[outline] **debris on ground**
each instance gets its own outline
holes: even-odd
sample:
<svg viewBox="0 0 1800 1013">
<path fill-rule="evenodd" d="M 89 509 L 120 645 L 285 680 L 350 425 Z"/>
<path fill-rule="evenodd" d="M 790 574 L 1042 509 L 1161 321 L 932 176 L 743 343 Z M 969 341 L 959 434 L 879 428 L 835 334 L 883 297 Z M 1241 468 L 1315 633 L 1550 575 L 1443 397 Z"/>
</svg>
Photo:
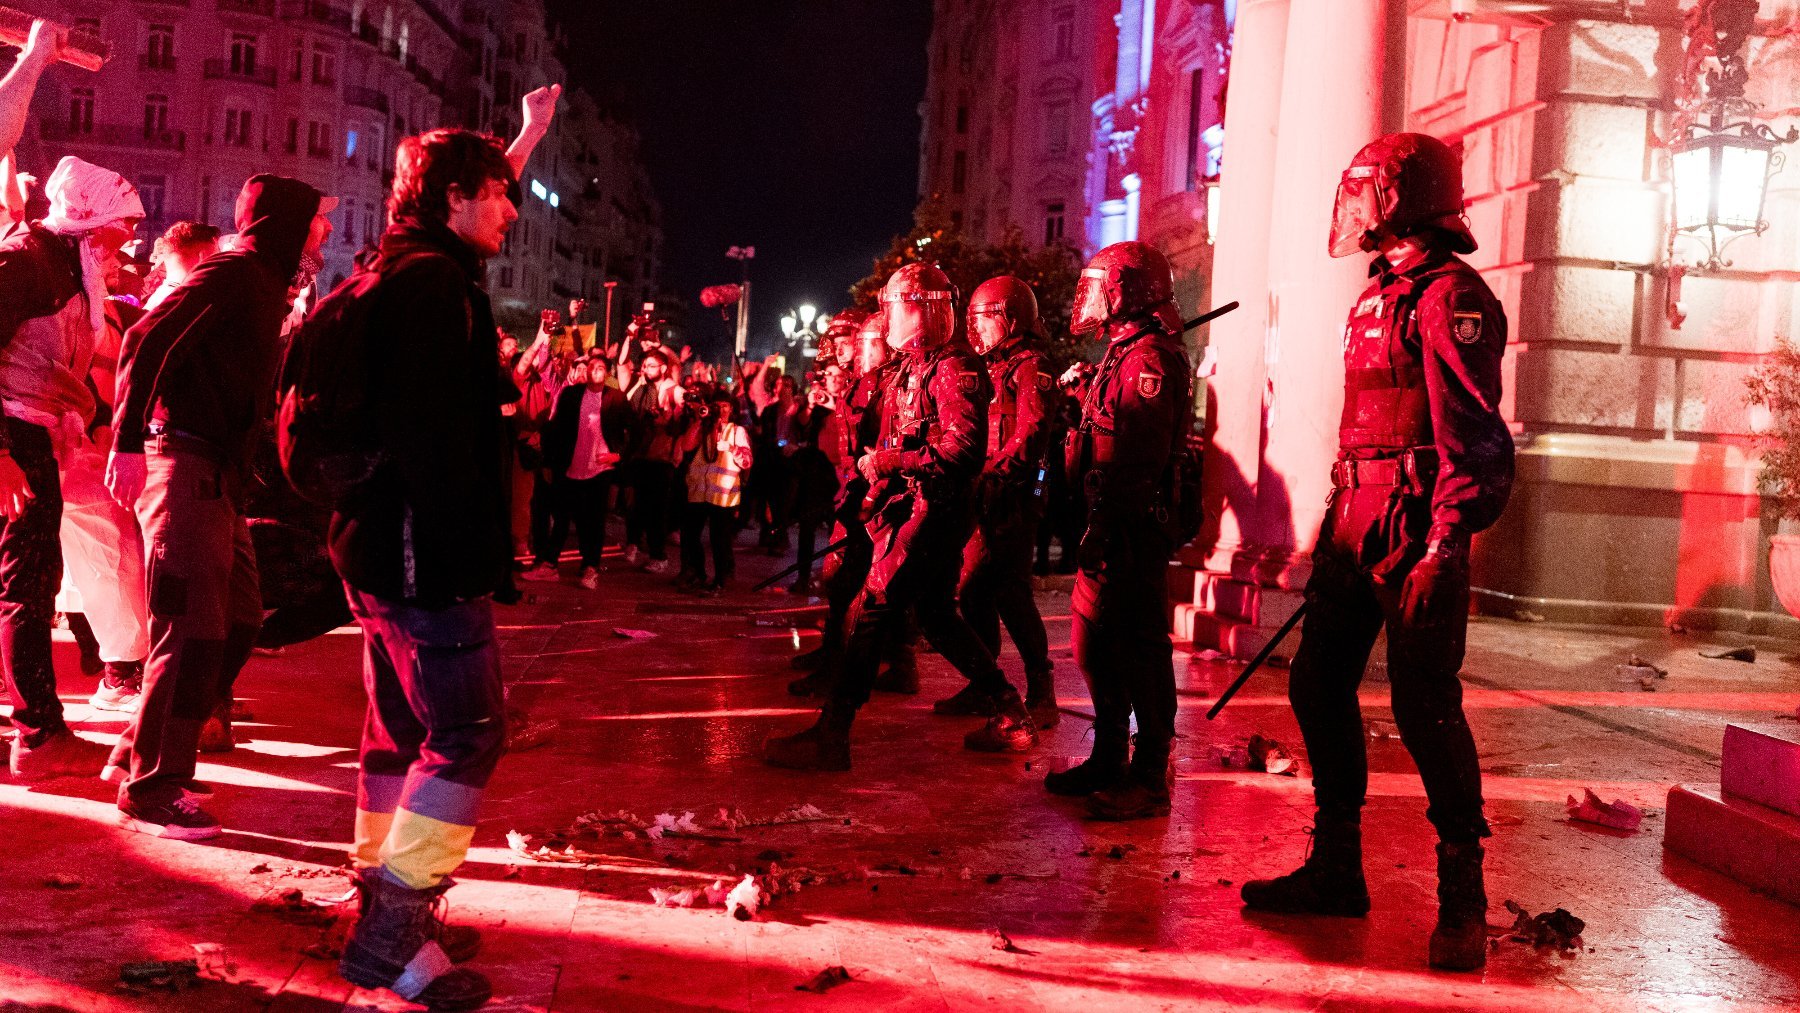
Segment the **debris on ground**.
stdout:
<svg viewBox="0 0 1800 1013">
<path fill-rule="evenodd" d="M 1383 740 L 1398 739 L 1399 735 L 1396 724 L 1389 722 L 1370 719 L 1365 722 L 1365 729 L 1367 737 L 1374 740 Z"/>
<path fill-rule="evenodd" d="M 209 979 L 225 981 L 236 975 L 238 967 L 230 958 L 223 944 L 208 942 L 191 944 L 195 954 L 199 974 Z"/>
<path fill-rule="evenodd" d="M 1249 763 L 1249 753 L 1246 747 L 1239 745 L 1213 745 L 1211 749 L 1212 756 L 1222 768 L 1247 768 Z"/>
<path fill-rule="evenodd" d="M 258 863 L 249 870 L 249 874 L 261 874 L 271 872 L 271 867 L 266 863 Z"/>
<path fill-rule="evenodd" d="M 1552 948 L 1562 951 L 1579 950 L 1582 945 L 1582 935 L 1586 923 L 1563 908 L 1534 916 L 1510 898 L 1504 904 L 1506 910 L 1515 916 L 1515 922 L 1505 940 L 1527 943 L 1538 948 Z"/>
<path fill-rule="evenodd" d="M 649 891 L 656 906 L 672 908 L 693 908 L 703 896 L 701 891 L 694 889 L 671 890 L 663 888 L 651 887 Z"/>
<path fill-rule="evenodd" d="M 1617 666 L 1615 670 L 1620 683 L 1635 684 L 1645 691 L 1655 691 L 1657 681 L 1668 678 L 1668 671 L 1658 666 L 1636 654 L 1631 654 L 1625 663 Z"/>
<path fill-rule="evenodd" d="M 748 875 L 729 892 L 726 898 L 727 913 L 736 920 L 749 921 L 754 918 L 764 899 L 755 875 Z"/>
<path fill-rule="evenodd" d="M 657 638 L 658 634 L 645 630 L 626 628 L 614 628 L 612 632 L 615 637 L 633 640 L 645 640 Z"/>
<path fill-rule="evenodd" d="M 1745 645 L 1736 647 L 1701 648 L 1698 653 L 1703 658 L 1715 660 L 1731 660 L 1752 663 L 1756 662 L 1757 652 L 1754 645 Z"/>
<path fill-rule="evenodd" d="M 990 930 L 991 936 L 991 948 L 997 951 L 1016 954 L 1029 955 L 1035 955 L 1030 951 L 1018 947 L 1010 937 L 1003 931 L 997 927 Z"/>
<path fill-rule="evenodd" d="M 1546 617 L 1540 614 L 1527 609 L 1519 609 L 1513 614 L 1513 618 L 1517 621 L 1523 623 L 1541 623 L 1546 621 Z"/>
<path fill-rule="evenodd" d="M 199 964 L 193 960 L 175 960 L 171 961 L 142 961 L 123 964 L 120 968 L 120 982 L 128 990 L 160 989 L 174 992 L 195 987 L 199 985 Z"/>
<path fill-rule="evenodd" d="M 308 898 L 302 890 L 295 888 L 280 892 L 276 895 L 260 898 L 252 904 L 252 911 L 274 914 L 281 919 L 299 924 L 328 925 L 337 919 L 338 913 L 334 910 L 342 901 Z"/>
<path fill-rule="evenodd" d="M 514 830 L 508 832 L 506 836 L 509 847 L 517 854 L 538 862 L 562 864 L 617 864 L 661 867 L 662 863 L 633 856 L 617 855 L 583 850 L 557 837 L 540 844 L 529 835 Z"/>
<path fill-rule="evenodd" d="M 795 986 L 795 990 L 822 994 L 840 985 L 848 983 L 853 980 L 845 967 L 840 965 L 826 968 L 805 982 Z"/>
<path fill-rule="evenodd" d="M 51 889 L 64 890 L 72 890 L 77 889 L 84 885 L 84 881 L 78 877 L 63 873 L 53 873 L 42 879 L 42 885 Z"/>
<path fill-rule="evenodd" d="M 1250 738 L 1246 748 L 1249 754 L 1248 769 L 1283 776 L 1297 776 L 1298 772 L 1296 760 L 1279 741 L 1254 733 Z"/>
<path fill-rule="evenodd" d="M 530 750 L 550 743 L 559 727 L 559 722 L 553 719 L 533 720 L 527 713 L 520 711 L 509 711 L 507 718 L 505 748 L 508 753 Z"/>
<path fill-rule="evenodd" d="M 1605 826 L 1625 831 L 1636 831 L 1645 816 L 1642 810 L 1622 800 L 1615 800 L 1610 803 L 1605 802 L 1590 789 L 1584 789 L 1585 797 L 1579 801 L 1572 795 L 1567 798 L 1567 811 L 1571 819 Z"/>
<path fill-rule="evenodd" d="M 1204 648 L 1192 653 L 1191 657 L 1195 660 L 1204 661 L 1212 661 L 1226 659 L 1228 656 L 1212 648 Z"/>
</svg>

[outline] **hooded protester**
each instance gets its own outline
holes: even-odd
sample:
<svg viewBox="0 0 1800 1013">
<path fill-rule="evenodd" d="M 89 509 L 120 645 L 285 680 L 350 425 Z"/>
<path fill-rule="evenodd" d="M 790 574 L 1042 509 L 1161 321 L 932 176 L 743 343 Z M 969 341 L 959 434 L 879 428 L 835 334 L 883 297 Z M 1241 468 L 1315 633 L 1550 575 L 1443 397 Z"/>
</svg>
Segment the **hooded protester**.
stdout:
<svg viewBox="0 0 1800 1013">
<path fill-rule="evenodd" d="M 98 773 L 105 749 L 75 736 L 64 723 L 51 659 L 51 624 L 62 559 L 59 540 L 62 500 L 56 451 L 80 440 L 95 411 L 95 400 L 86 383 L 97 336 L 105 332 L 105 265 L 131 237 L 144 212 L 136 191 L 120 175 L 68 156 L 60 162 L 45 188 L 52 207 L 43 221 L 17 223 L 0 235 L 0 519 L 0 658 L 14 709 L 10 770 L 16 780 L 34 780 Z"/>
<path fill-rule="evenodd" d="M 146 543 L 151 641 L 138 713 L 119 741 L 107 774 L 124 778 L 118 797 L 125 827 L 141 832 L 188 841 L 217 836 L 222 827 L 191 795 L 197 750 L 229 751 L 231 687 L 250 653 L 262 620 L 262 605 L 253 549 L 243 510 L 256 436 L 271 416 L 290 284 L 305 261 L 314 261 L 332 226 L 325 216 L 338 203 L 302 181 L 260 173 L 246 181 L 236 204 L 237 239 L 231 250 L 206 259 L 181 286 L 127 332 L 121 353 L 115 411 L 115 437 L 105 479 L 116 500 L 134 509 Z"/>
</svg>

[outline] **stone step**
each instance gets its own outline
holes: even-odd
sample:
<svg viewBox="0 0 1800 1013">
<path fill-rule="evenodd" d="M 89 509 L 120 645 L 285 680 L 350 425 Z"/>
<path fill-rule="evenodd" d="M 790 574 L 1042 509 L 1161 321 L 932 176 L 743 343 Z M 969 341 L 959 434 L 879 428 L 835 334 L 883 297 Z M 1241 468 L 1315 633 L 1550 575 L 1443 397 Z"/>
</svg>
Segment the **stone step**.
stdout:
<svg viewBox="0 0 1800 1013">
<path fill-rule="evenodd" d="M 1800 725 L 1727 724 L 1724 735 L 1722 752 L 1721 789 L 1725 795 L 1746 800 L 1795 816 L 1800 816 Z"/>
<path fill-rule="evenodd" d="M 1181 567 L 1171 569 L 1170 592 L 1173 601 L 1189 601 L 1202 610 L 1236 621 L 1277 628 L 1289 618 L 1305 598 L 1299 591 L 1265 586 L 1216 571 L 1196 570 Z"/>
<path fill-rule="evenodd" d="M 1800 903 L 1800 818 L 1729 795 L 1709 786 L 1678 785 L 1669 792 L 1665 823 L 1665 849 L 1795 905 Z"/>
<path fill-rule="evenodd" d="M 1191 642 L 1193 650 L 1212 649 L 1231 657 L 1246 660 L 1252 658 L 1273 636 L 1275 629 L 1219 616 L 1190 603 L 1178 603 L 1174 608 L 1174 636 Z M 1283 645 L 1281 652 L 1290 656 L 1293 646 L 1298 643 L 1296 635 Z"/>
</svg>

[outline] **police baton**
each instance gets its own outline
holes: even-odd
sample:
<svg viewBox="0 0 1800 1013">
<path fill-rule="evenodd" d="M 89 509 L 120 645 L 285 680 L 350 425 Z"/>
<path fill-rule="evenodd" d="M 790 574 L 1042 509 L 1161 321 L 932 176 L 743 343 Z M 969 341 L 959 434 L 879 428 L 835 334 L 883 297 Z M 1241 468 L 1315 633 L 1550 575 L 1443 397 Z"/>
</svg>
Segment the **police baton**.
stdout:
<svg viewBox="0 0 1800 1013">
<path fill-rule="evenodd" d="M 1182 330 L 1184 332 L 1197 328 L 1240 307 L 1240 303 L 1235 300 L 1184 323 Z"/>
<path fill-rule="evenodd" d="M 796 563 L 777 573 L 755 586 L 752 592 L 759 592 L 773 585 L 785 577 L 798 572 L 803 567 L 801 561 Z M 852 538 L 847 535 L 843 538 L 830 544 L 816 554 L 815 559 L 821 559 L 846 546 Z"/>
<path fill-rule="evenodd" d="M 1276 647 L 1280 644 L 1299 622 L 1306 612 L 1309 602 L 1304 600 L 1293 614 L 1283 625 L 1275 635 L 1259 652 L 1235 681 L 1219 698 L 1206 714 L 1208 720 L 1214 720 L 1230 700 L 1242 689 L 1249 679 L 1267 660 Z"/>
</svg>

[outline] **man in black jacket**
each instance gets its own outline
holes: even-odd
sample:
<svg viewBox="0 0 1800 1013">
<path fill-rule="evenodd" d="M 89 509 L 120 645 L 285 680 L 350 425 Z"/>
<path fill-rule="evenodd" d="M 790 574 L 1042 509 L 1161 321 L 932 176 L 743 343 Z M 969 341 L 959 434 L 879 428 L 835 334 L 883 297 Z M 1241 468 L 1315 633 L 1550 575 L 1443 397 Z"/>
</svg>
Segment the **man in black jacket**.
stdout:
<svg viewBox="0 0 1800 1013">
<path fill-rule="evenodd" d="M 118 375 L 114 448 L 107 465 L 106 484 L 119 502 L 134 509 L 145 538 L 152 643 L 138 712 L 113 753 L 113 764 L 127 774 L 118 796 L 124 826 L 142 832 L 189 841 L 219 834 L 219 822 L 193 802 L 190 792 L 203 725 L 215 720 L 213 748 L 230 748 L 228 717 L 233 681 L 250 654 L 263 614 L 254 555 L 242 507 L 257 433 L 272 412 L 282 322 L 288 311 L 288 285 L 309 258 L 314 262 L 331 226 L 325 215 L 337 202 L 298 180 L 260 173 L 246 181 L 236 205 L 237 245 L 203 263 L 185 283 L 130 329 L 124 339 Z"/>
<path fill-rule="evenodd" d="M 608 499 L 621 473 L 620 460 L 632 439 L 633 417 L 624 394 L 608 384 L 608 363 L 600 349 L 591 350 L 585 364 L 585 383 L 571 383 L 562 391 L 542 436 L 545 465 L 552 472 L 552 493 L 560 509 L 555 511 L 548 543 L 534 547 L 539 573 L 547 566 L 553 578 L 571 519 L 576 525 L 581 556 L 580 583 L 589 590 L 598 589 L 600 564 L 604 549 Z"/>
</svg>

